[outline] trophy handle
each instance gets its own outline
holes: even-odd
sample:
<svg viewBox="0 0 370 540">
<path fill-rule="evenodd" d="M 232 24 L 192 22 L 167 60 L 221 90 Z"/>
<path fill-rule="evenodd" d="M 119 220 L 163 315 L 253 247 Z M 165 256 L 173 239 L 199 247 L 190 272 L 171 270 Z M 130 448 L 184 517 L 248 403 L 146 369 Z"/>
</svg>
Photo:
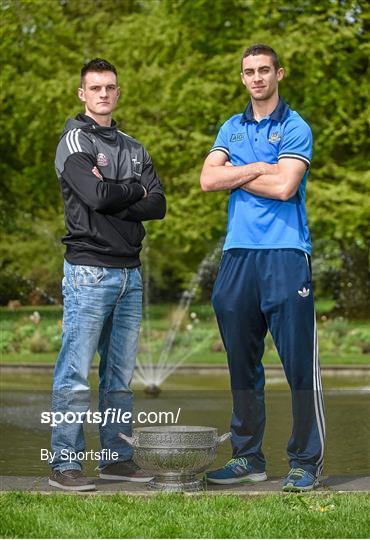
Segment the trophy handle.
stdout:
<svg viewBox="0 0 370 540">
<path fill-rule="evenodd" d="M 126 442 L 131 446 L 133 446 L 134 442 L 134 437 L 130 437 L 120 432 L 119 431 L 118 436 Z"/>
<path fill-rule="evenodd" d="M 216 445 L 218 446 L 231 437 L 231 432 L 227 432 L 219 437 L 217 439 Z"/>
</svg>

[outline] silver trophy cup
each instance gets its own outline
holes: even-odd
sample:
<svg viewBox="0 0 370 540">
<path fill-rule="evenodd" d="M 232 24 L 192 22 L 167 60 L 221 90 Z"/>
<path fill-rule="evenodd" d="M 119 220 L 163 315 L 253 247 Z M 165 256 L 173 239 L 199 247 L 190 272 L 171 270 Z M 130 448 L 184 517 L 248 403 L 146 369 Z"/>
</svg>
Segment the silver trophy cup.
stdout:
<svg viewBox="0 0 370 540">
<path fill-rule="evenodd" d="M 133 459 L 138 466 L 153 474 L 154 478 L 148 483 L 148 488 L 153 490 L 174 491 L 200 491 L 203 487 L 203 482 L 196 478 L 197 474 L 204 472 L 213 462 L 216 456 L 217 447 L 231 436 L 230 432 L 218 437 L 216 428 L 200 426 L 168 426 L 160 427 L 134 428 L 132 438 L 119 432 L 119 436 L 133 448 Z"/>
</svg>

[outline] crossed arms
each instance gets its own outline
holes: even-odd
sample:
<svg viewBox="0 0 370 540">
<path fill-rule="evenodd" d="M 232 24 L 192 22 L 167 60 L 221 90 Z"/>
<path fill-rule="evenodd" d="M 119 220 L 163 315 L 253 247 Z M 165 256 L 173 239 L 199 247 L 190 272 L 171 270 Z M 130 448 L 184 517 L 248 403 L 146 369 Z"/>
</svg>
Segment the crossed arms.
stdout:
<svg viewBox="0 0 370 540">
<path fill-rule="evenodd" d="M 119 219 L 131 221 L 142 221 L 154 219 L 162 219 L 166 211 L 166 204 L 162 187 L 150 161 L 145 165 L 141 178 L 141 183 L 136 182 L 121 184 L 105 182 L 95 165 L 94 159 L 86 153 L 73 154 L 68 160 L 62 175 L 66 182 L 85 204 L 97 212 L 109 214 Z M 219 191 L 240 188 L 252 194 L 263 197 L 286 201 L 295 195 L 302 178 L 306 170 L 306 164 L 296 159 L 286 158 L 282 159 L 276 164 L 269 164 L 262 161 L 240 166 L 232 166 L 224 152 L 217 150 L 210 153 L 206 159 L 201 173 L 200 182 L 203 191 Z"/>
<path fill-rule="evenodd" d="M 246 165 L 238 166 L 232 166 L 228 160 L 228 156 L 223 152 L 219 150 L 215 150 L 209 154 L 205 161 L 201 174 L 200 181 L 202 190 L 206 192 L 211 191 L 220 191 L 240 188 L 252 194 L 263 197 L 286 201 L 295 195 L 306 169 L 306 164 L 297 159 L 291 158 L 283 158 L 276 164 L 270 164 L 263 162 L 257 162 Z"/>
<path fill-rule="evenodd" d="M 122 220 L 133 221 L 142 221 L 163 218 L 167 209 L 162 187 L 156 174 L 151 161 L 148 161 L 142 172 L 140 183 L 136 181 L 122 183 L 106 182 L 96 167 L 94 158 L 86 152 L 72 154 L 66 162 L 62 177 L 83 203 L 96 212 L 110 215 Z"/>
</svg>

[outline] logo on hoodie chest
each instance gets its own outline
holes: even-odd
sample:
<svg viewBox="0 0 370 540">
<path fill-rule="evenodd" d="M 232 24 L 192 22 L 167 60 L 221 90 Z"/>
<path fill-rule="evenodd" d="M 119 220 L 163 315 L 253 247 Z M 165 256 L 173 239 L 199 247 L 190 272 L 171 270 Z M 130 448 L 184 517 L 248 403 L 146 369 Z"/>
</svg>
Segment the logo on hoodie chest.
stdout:
<svg viewBox="0 0 370 540">
<path fill-rule="evenodd" d="M 102 166 L 107 166 L 108 164 L 108 158 L 102 153 L 98 153 L 97 158 L 97 165 Z"/>
</svg>

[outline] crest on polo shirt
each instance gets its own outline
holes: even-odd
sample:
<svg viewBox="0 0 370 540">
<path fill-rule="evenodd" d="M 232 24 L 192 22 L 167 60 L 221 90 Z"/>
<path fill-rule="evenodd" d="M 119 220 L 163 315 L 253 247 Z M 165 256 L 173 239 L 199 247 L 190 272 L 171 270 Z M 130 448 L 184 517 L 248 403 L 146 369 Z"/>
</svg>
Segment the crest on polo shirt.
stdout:
<svg viewBox="0 0 370 540">
<path fill-rule="evenodd" d="M 107 166 L 108 164 L 108 158 L 103 153 L 99 153 L 97 156 L 97 165 L 102 166 Z"/>
<path fill-rule="evenodd" d="M 230 142 L 239 142 L 244 140 L 245 133 L 241 132 L 239 133 L 233 133 L 230 138 Z"/>
<path fill-rule="evenodd" d="M 281 134 L 277 131 L 273 132 L 272 132 L 268 140 L 271 143 L 276 143 L 280 141 L 281 139 Z"/>
</svg>

